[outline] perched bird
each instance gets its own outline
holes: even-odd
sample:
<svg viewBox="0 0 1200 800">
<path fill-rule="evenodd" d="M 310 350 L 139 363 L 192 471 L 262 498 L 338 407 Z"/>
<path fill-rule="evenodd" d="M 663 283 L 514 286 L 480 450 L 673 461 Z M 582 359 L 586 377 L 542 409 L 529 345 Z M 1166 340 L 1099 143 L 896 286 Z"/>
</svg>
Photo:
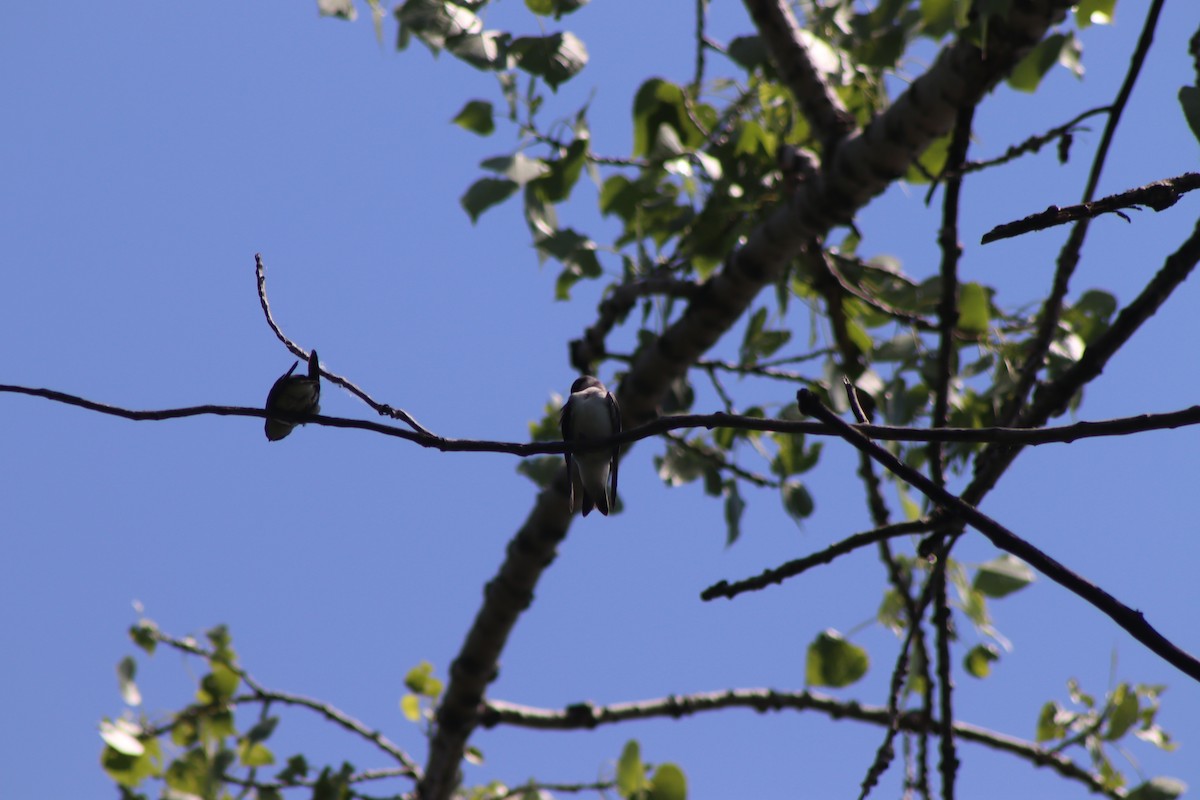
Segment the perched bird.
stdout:
<svg viewBox="0 0 1200 800">
<path fill-rule="evenodd" d="M 283 412 L 293 414 L 314 414 L 319 412 L 320 384 L 320 371 L 317 353 L 314 348 L 310 353 L 307 376 L 292 374 L 299 362 L 294 363 L 290 369 L 276 380 L 269 392 L 265 407 L 267 412 Z M 265 423 L 266 438 L 271 441 L 277 441 L 288 436 L 297 423 L 268 417 Z"/>
<path fill-rule="evenodd" d="M 571 393 L 561 412 L 560 423 L 564 441 L 577 443 L 605 439 L 621 431 L 620 413 L 616 399 L 598 379 L 583 375 L 572 384 Z M 569 501 L 571 510 L 575 509 L 576 483 L 581 489 L 583 516 L 587 516 L 594 507 L 607 516 L 615 503 L 617 482 L 619 446 L 604 449 L 564 454 L 570 481 Z"/>
</svg>

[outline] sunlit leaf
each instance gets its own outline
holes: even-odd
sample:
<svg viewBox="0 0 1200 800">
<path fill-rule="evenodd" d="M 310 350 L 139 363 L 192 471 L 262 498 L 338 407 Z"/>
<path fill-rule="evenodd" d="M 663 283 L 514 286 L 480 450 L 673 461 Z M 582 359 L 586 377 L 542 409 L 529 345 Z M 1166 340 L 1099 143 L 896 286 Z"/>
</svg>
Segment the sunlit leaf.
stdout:
<svg viewBox="0 0 1200 800">
<path fill-rule="evenodd" d="M 1081 30 L 1092 24 L 1104 25 L 1112 24 L 1116 0 L 1081 0 L 1076 7 L 1075 11 L 1076 17 L 1076 23 Z"/>
<path fill-rule="evenodd" d="M 966 332 L 982 334 L 987 332 L 990 322 L 990 300 L 988 291 L 980 284 L 971 282 L 963 284 L 959 287 L 959 313 L 958 328 Z"/>
<path fill-rule="evenodd" d="M 1000 658 L 999 650 L 993 645 L 988 643 L 976 645 L 964 656 L 964 666 L 969 675 L 978 678 L 987 678 L 991 671 L 991 664 Z"/>
<path fill-rule="evenodd" d="M 865 650 L 843 639 L 836 630 L 828 629 L 820 634 L 808 647 L 806 663 L 806 680 L 809 685 L 840 688 L 853 684 L 864 676 L 869 666 L 869 659 Z"/>
<path fill-rule="evenodd" d="M 493 117 L 493 107 L 490 102 L 479 100 L 472 100 L 467 102 L 457 115 L 453 118 L 452 122 L 469 131 L 485 136 L 491 134 L 495 129 Z"/>
<path fill-rule="evenodd" d="M 646 796 L 647 800 L 687 800 L 687 787 L 686 778 L 683 772 L 677 765 L 670 763 L 665 763 L 657 766 L 651 779 Z"/>
<path fill-rule="evenodd" d="M 622 753 L 617 763 L 616 774 L 617 791 L 624 797 L 630 797 L 647 787 L 646 769 L 640 754 L 640 746 L 637 740 L 629 740 L 624 746 Z"/>
<path fill-rule="evenodd" d="M 1139 714 L 1138 695 L 1125 683 L 1121 683 L 1113 692 L 1109 700 L 1111 710 L 1106 728 L 1103 733 L 1103 739 L 1110 741 L 1120 740 L 1137 722 Z"/>
<path fill-rule="evenodd" d="M 974 589 L 984 595 L 993 598 L 1001 598 L 1026 587 L 1035 577 L 1031 568 L 1022 561 L 1009 554 L 1005 554 L 980 566 L 976 574 L 973 585 Z"/>
<path fill-rule="evenodd" d="M 1187 789 L 1187 784 L 1177 779 L 1165 777 L 1155 777 L 1149 781 L 1141 784 L 1129 792 L 1126 796 L 1126 800 L 1174 800 L 1183 794 Z"/>
</svg>

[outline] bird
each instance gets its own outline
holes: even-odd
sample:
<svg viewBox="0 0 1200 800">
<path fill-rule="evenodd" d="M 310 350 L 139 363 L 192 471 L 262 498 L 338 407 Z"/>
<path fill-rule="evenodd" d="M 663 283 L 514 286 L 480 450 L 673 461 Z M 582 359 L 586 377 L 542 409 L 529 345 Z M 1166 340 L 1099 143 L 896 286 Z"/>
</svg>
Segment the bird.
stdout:
<svg viewBox="0 0 1200 800">
<path fill-rule="evenodd" d="M 319 412 L 320 385 L 320 371 L 317 351 L 313 349 L 308 360 L 308 375 L 292 375 L 299 362 L 295 362 L 290 369 L 276 380 L 268 395 L 265 408 L 267 412 L 282 412 L 294 415 L 315 414 Z M 265 433 L 268 441 L 278 441 L 289 435 L 297 423 L 268 417 L 265 423 Z"/>
<path fill-rule="evenodd" d="M 615 396 L 595 377 L 584 375 L 573 382 L 570 395 L 561 412 L 560 423 L 564 442 L 579 443 L 608 438 L 621 432 L 620 412 Z M 594 507 L 607 517 L 615 504 L 619 457 L 619 445 L 604 449 L 564 454 L 570 483 L 569 504 L 571 511 L 575 510 L 576 482 L 580 487 L 582 515 L 586 517 Z"/>
</svg>

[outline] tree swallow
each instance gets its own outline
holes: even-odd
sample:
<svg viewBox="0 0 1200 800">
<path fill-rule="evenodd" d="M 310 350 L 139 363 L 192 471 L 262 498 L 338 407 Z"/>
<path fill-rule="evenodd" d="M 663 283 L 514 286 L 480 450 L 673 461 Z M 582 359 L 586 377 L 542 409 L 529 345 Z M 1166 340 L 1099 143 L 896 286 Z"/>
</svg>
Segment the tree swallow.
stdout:
<svg viewBox="0 0 1200 800">
<path fill-rule="evenodd" d="M 268 395 L 266 406 L 266 412 L 282 412 L 294 414 L 314 414 L 319 412 L 320 382 L 320 371 L 317 353 L 314 348 L 310 353 L 307 376 L 292 374 L 299 362 L 293 363 L 292 367 L 275 381 Z M 271 418 L 267 418 L 265 425 L 266 438 L 271 441 L 277 441 L 287 436 L 298 423 Z"/>
<path fill-rule="evenodd" d="M 604 439 L 621 432 L 620 413 L 616 399 L 598 379 L 583 375 L 572 384 L 571 393 L 561 412 L 560 423 L 564 442 L 581 442 Z M 586 517 L 594 507 L 604 515 L 608 515 L 616 500 L 619 446 L 607 449 L 564 454 L 570 481 L 569 503 L 571 510 L 575 509 L 576 482 L 581 486 L 582 514 Z"/>
</svg>

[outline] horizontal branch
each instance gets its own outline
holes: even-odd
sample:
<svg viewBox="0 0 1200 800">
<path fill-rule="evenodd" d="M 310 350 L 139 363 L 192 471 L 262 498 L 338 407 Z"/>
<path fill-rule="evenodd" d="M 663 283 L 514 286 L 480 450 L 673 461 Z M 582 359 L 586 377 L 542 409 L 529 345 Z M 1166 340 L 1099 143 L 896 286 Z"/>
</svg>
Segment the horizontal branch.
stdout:
<svg viewBox="0 0 1200 800">
<path fill-rule="evenodd" d="M 1149 207 L 1156 211 L 1162 211 L 1172 206 L 1187 192 L 1200 188 L 1200 173 L 1190 172 L 1176 177 L 1162 180 L 1093 201 L 1065 207 L 1049 206 L 1046 210 L 1016 221 L 999 225 L 983 235 L 981 245 L 1039 230 L 1084 219 L 1090 219 L 1105 213 L 1117 213 L 1128 220 L 1119 209 Z"/>
<path fill-rule="evenodd" d="M 866 705 L 853 701 L 843 701 L 811 691 L 787 692 L 764 689 L 737 689 L 605 706 L 588 703 L 573 704 L 561 710 L 535 708 L 493 700 L 485 701 L 480 724 L 488 728 L 503 725 L 543 730 L 589 730 L 599 726 L 634 720 L 668 717 L 676 719 L 698 713 L 729 708 L 748 708 L 761 712 L 785 710 L 816 711 L 836 720 L 849 719 L 884 726 L 895 724 L 902 730 L 918 733 L 937 731 L 938 722 L 929 718 L 921 711 L 908 711 L 893 718 L 886 707 Z M 1061 754 L 1041 747 L 1034 743 L 961 722 L 955 722 L 953 726 L 956 737 L 1018 756 L 1038 766 L 1047 767 L 1064 777 L 1086 784 L 1090 790 L 1115 798 L 1124 797 L 1123 792 L 1106 789 L 1100 779 Z"/>
<path fill-rule="evenodd" d="M 819 419 L 827 424 L 849 443 L 922 493 L 949 515 L 957 518 L 979 531 L 996 546 L 1020 558 L 1052 580 L 1096 607 L 1150 650 L 1196 681 L 1200 681 L 1200 660 L 1173 643 L 1146 621 L 1144 615 L 1122 603 L 1106 591 L 1076 573 L 963 500 L 904 463 L 837 416 L 810 391 L 802 389 L 796 394 L 801 412 Z"/>
<path fill-rule="evenodd" d="M 630 443 L 675 430 L 701 428 L 710 430 L 721 428 L 755 431 L 828 436 L 840 434 L 821 422 L 753 417 L 720 413 L 663 416 L 604 440 L 596 440 L 582 447 L 559 441 L 527 443 L 449 438 L 430 433 L 425 434 L 383 423 L 322 415 L 292 415 L 272 410 L 270 418 L 329 427 L 363 430 L 407 440 L 424 447 L 445 452 L 489 452 L 522 456 L 561 454 L 578 449 L 597 449 Z M 933 429 L 861 424 L 852 427 L 870 438 L 884 441 L 994 443 L 1035 446 L 1056 443 L 1068 444 L 1081 439 L 1128 435 L 1200 424 L 1200 404 L 1176 411 L 1041 428 L 941 428 Z M 0 384 L 0 392 L 37 397 L 135 421 L 161 421 L 206 415 L 268 418 L 265 408 L 209 405 L 153 410 L 132 410 L 49 389 Z"/>
</svg>

